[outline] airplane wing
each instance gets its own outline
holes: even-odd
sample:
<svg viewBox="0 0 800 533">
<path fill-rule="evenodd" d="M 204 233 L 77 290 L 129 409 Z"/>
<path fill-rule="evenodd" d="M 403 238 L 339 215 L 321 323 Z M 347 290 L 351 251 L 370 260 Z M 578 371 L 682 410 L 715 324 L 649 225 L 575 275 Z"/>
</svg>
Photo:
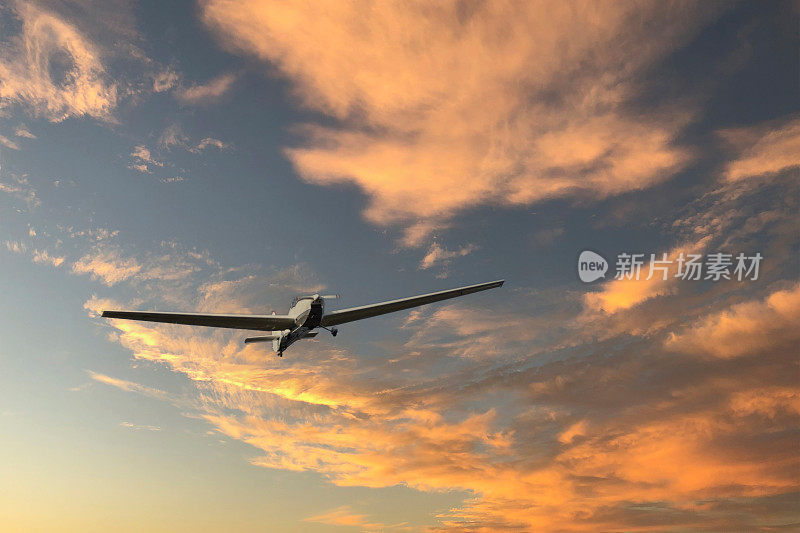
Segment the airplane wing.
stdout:
<svg viewBox="0 0 800 533">
<path fill-rule="evenodd" d="M 485 290 L 502 286 L 505 280 L 500 280 L 492 282 L 474 285 L 385 302 L 340 310 L 325 314 L 322 318 L 321 325 L 327 327 L 402 310 L 408 309 L 422 305 Z"/>
<path fill-rule="evenodd" d="M 293 329 L 296 325 L 294 319 L 286 315 L 240 315 L 158 312 L 118 311 L 102 311 L 102 317 L 166 323 L 241 329 L 268 331 L 288 329 Z"/>
</svg>

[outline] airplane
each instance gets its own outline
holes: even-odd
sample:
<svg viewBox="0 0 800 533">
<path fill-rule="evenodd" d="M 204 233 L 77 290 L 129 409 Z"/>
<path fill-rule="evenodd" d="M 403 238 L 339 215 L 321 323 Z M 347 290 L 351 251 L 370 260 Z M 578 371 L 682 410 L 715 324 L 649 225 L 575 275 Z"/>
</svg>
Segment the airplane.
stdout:
<svg viewBox="0 0 800 533">
<path fill-rule="evenodd" d="M 502 286 L 505 280 L 489 282 L 357 307 L 349 308 L 325 313 L 325 300 L 338 298 L 338 295 L 322 295 L 317 294 L 296 297 L 287 315 L 236 315 L 169 312 L 112 311 L 103 311 L 101 316 L 107 318 L 237 329 L 268 331 L 269 335 L 245 338 L 244 343 L 266 342 L 272 341 L 274 350 L 280 358 L 286 349 L 296 341 L 314 337 L 319 333 L 316 328 L 328 330 L 335 337 L 338 332 L 337 326 L 345 323 L 390 313 Z"/>
</svg>

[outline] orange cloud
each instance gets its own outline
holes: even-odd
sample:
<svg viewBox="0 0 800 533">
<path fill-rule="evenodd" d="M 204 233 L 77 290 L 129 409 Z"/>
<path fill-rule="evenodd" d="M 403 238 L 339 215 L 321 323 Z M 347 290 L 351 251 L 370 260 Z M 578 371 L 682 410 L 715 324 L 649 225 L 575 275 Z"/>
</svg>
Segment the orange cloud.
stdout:
<svg viewBox="0 0 800 533">
<path fill-rule="evenodd" d="M 101 383 L 115 387 L 128 392 L 135 392 L 147 396 L 163 400 L 169 400 L 170 396 L 166 392 L 150 387 L 133 382 L 116 378 L 103 374 L 89 371 L 90 378 Z"/>
<path fill-rule="evenodd" d="M 350 506 L 346 505 L 332 510 L 323 514 L 305 518 L 304 521 L 336 526 L 341 526 L 358 528 L 363 531 L 384 531 L 388 530 L 411 531 L 406 522 L 395 524 L 385 524 L 369 520 L 367 515 L 353 512 Z"/>
<path fill-rule="evenodd" d="M 0 135 L 0 145 L 2 145 L 10 149 L 15 150 L 19 150 L 19 145 L 15 142 L 8 138 L 2 135 Z"/>
<path fill-rule="evenodd" d="M 73 272 L 80 274 L 89 274 L 94 278 L 101 280 L 106 286 L 111 286 L 135 275 L 142 270 L 142 266 L 134 259 L 129 257 L 124 259 L 116 250 L 106 250 L 99 252 L 94 252 L 86 254 L 75 262 L 72 266 Z"/>
<path fill-rule="evenodd" d="M 24 201 L 29 210 L 39 206 L 41 203 L 37 196 L 36 191 L 29 183 L 25 175 L 20 176 L 10 172 L 6 172 L 4 177 L 0 177 L 0 192 L 8 194 Z"/>
<path fill-rule="evenodd" d="M 219 76 L 205 83 L 182 88 L 176 90 L 175 94 L 179 101 L 185 104 L 198 105 L 212 102 L 219 99 L 231 89 L 237 78 L 235 74 L 228 73 Z"/>
<path fill-rule="evenodd" d="M 208 265 L 205 257 L 197 253 L 175 253 L 174 243 L 162 242 L 160 253 L 149 253 L 140 259 L 132 256 L 125 256 L 119 247 L 105 242 L 100 237 L 90 250 L 72 264 L 72 271 L 77 274 L 87 274 L 108 286 L 112 286 L 124 281 L 170 280 L 175 282 L 185 280 Z M 179 289 L 176 284 L 172 289 Z"/>
<path fill-rule="evenodd" d="M 303 358 L 277 365 L 272 357 L 249 363 L 248 349 L 224 335 L 202 335 L 183 327 L 155 328 L 114 322 L 121 342 L 139 358 L 161 362 L 187 375 L 205 391 L 195 406 L 204 418 L 226 436 L 251 444 L 261 452 L 251 460 L 257 466 L 323 474 L 339 486 L 383 487 L 403 484 L 422 490 L 470 490 L 477 496 L 441 517 L 441 529 L 500 529 L 594 531 L 598 528 L 636 530 L 636 519 L 658 529 L 669 516 L 677 528 L 707 523 L 699 502 L 713 498 L 749 498 L 787 493 L 799 488 L 791 473 L 798 465 L 793 453 L 751 447 L 749 441 L 768 431 L 779 432 L 797 418 L 797 387 L 764 384 L 761 376 L 755 389 L 742 381 L 705 382 L 696 390 L 680 384 L 665 398 L 641 396 L 626 409 L 613 409 L 611 418 L 593 415 L 576 420 L 568 411 L 597 408 L 604 401 L 585 387 L 619 388 L 621 383 L 635 383 L 637 373 L 600 358 L 593 363 L 607 365 L 584 384 L 574 380 L 581 363 L 553 365 L 559 377 L 532 389 L 522 385 L 545 379 L 533 373 L 514 380 L 509 373 L 498 392 L 513 398 L 530 391 L 529 411 L 508 422 L 494 410 L 465 409 L 458 397 L 457 376 L 433 389 L 404 387 L 401 375 L 429 355 L 396 363 L 363 366 L 341 358 L 331 359 L 320 346 L 303 354 Z M 373 522 L 360 514 L 340 509 L 314 517 L 312 521 L 366 528 Z M 481 403 L 487 390 L 473 381 L 468 401 Z M 136 387 L 129 382 L 103 377 L 102 381 L 130 391 Z M 662 501 L 642 518 L 635 519 L 637 501 L 647 508 Z M 561 396 L 567 391 L 583 401 L 574 405 Z M 383 384 L 376 376 L 399 375 Z M 714 405 L 697 400 L 711 394 Z M 778 442 L 789 451 L 789 442 Z"/>
<path fill-rule="evenodd" d="M 180 75 L 172 69 L 168 68 L 165 70 L 157 73 L 153 75 L 153 91 L 157 93 L 167 91 L 176 86 L 180 79 Z"/>
<path fill-rule="evenodd" d="M 64 261 L 66 257 L 60 256 L 56 256 L 52 255 L 46 250 L 40 250 L 36 249 L 38 250 L 34 250 L 32 260 L 36 263 L 49 264 L 55 267 L 59 267 Z"/>
<path fill-rule="evenodd" d="M 96 47 L 75 27 L 60 18 L 55 14 L 44 10 L 29 2 L 16 2 L 13 7 L 22 24 L 20 34 L 12 39 L 12 45 L 0 52 L 0 103 L 21 102 L 31 107 L 36 113 L 56 122 L 71 116 L 88 115 L 98 119 L 109 120 L 111 111 L 116 105 L 117 91 L 113 83 L 106 81 L 105 70 Z M 62 76 L 56 80 L 53 73 L 65 68 Z"/>
<path fill-rule="evenodd" d="M 673 293 L 676 283 L 682 282 L 680 278 L 675 276 L 678 272 L 678 259 L 682 253 L 684 258 L 688 258 L 689 254 L 697 254 L 702 252 L 710 239 L 705 237 L 695 242 L 679 246 L 666 253 L 666 263 L 664 263 L 664 253 L 655 253 L 655 262 L 651 261 L 652 257 L 646 253 L 642 259 L 643 263 L 637 280 L 635 275 L 630 279 L 625 278 L 612 280 L 602 285 L 599 291 L 586 293 L 584 297 L 584 304 L 586 309 L 591 312 L 600 312 L 612 314 L 629 309 L 651 299 Z M 614 264 L 609 264 L 609 271 L 614 270 Z M 660 268 L 666 268 L 666 272 Z"/>
<path fill-rule="evenodd" d="M 719 134 L 738 151 L 738 157 L 729 163 L 724 173 L 725 180 L 732 182 L 748 178 L 769 175 L 800 167 L 800 117 L 791 119 L 768 123 L 749 128 L 743 128 L 723 131 Z"/>
<path fill-rule="evenodd" d="M 189 408 L 221 433 L 258 449 L 251 462 L 262 467 L 320 473 L 339 486 L 387 487 L 401 484 L 420 490 L 467 490 L 475 496 L 440 516 L 437 530 L 560 530 L 564 531 L 698 529 L 722 530 L 791 523 L 781 498 L 800 489 L 794 472 L 800 466 L 791 441 L 799 410 L 795 355 L 782 344 L 753 342 L 749 352 L 760 357 L 694 357 L 664 352 L 647 340 L 620 349 L 607 343 L 573 344 L 565 358 L 549 352 L 543 361 L 536 359 L 536 337 L 553 329 L 554 314 L 494 313 L 490 324 L 485 310 L 446 305 L 431 313 L 414 313 L 404 327 L 414 333 L 399 358 L 359 357 L 320 341 L 309 341 L 288 359 L 279 360 L 260 347 L 244 346 L 236 333 L 121 321 L 108 322 L 116 339 L 138 359 L 162 364 L 194 381 L 198 393 L 191 402 L 165 395 L 163 399 Z M 781 325 L 797 312 L 797 287 L 775 292 L 755 307 L 733 305 L 731 314 L 746 327 L 742 330 L 724 329 L 731 340 L 765 327 L 763 338 L 769 337 L 768 321 Z M 226 300 L 236 309 L 248 309 L 251 287 L 297 281 L 300 268 L 275 273 L 272 281 L 245 275 L 239 280 L 214 280 L 196 292 L 198 300 L 209 305 Z M 351 509 L 338 508 L 307 520 L 367 529 L 378 522 Z M 91 377 L 118 388 L 158 397 L 160 391 L 100 374 Z M 95 299 L 85 305 L 92 313 L 112 303 Z M 731 504 L 744 505 L 741 514 L 724 511 Z M 745 324 L 761 315 L 766 323 Z M 713 317 L 701 323 L 702 327 L 719 322 Z M 502 356 L 488 361 L 486 353 Z"/>
<path fill-rule="evenodd" d="M 422 271 L 438 266 L 446 267 L 454 258 L 466 256 L 474 251 L 479 247 L 473 244 L 466 245 L 456 250 L 449 250 L 434 242 L 429 248 L 427 253 L 420 262 L 419 267 Z"/>
<path fill-rule="evenodd" d="M 762 352 L 771 348 L 798 346 L 800 342 L 800 327 L 796 319 L 800 314 L 800 284 L 796 284 L 790 288 L 773 292 L 763 300 L 739 303 L 721 311 L 702 318 L 698 324 L 673 334 L 667 340 L 665 345 L 668 349 L 690 353 L 704 354 L 723 358 L 744 356 Z"/>
<path fill-rule="evenodd" d="M 644 188 L 669 178 L 692 158 L 690 149 L 675 144 L 674 138 L 691 117 L 691 110 L 651 108 L 647 113 L 630 110 L 626 103 L 641 94 L 639 74 L 686 40 L 708 17 L 709 8 L 684 4 L 610 2 L 586 4 L 556 2 L 465 4 L 460 2 L 381 4 L 365 9 L 359 3 L 288 4 L 277 2 L 205 0 L 202 16 L 225 46 L 272 62 L 292 83 L 300 102 L 340 120 L 339 127 L 304 125 L 308 144 L 286 151 L 303 177 L 312 183 L 354 182 L 371 198 L 364 215 L 377 225 L 400 224 L 410 229 L 403 244 L 421 244 L 423 237 L 468 206 L 492 204 L 514 205 L 579 194 L 601 197 Z"/>
</svg>

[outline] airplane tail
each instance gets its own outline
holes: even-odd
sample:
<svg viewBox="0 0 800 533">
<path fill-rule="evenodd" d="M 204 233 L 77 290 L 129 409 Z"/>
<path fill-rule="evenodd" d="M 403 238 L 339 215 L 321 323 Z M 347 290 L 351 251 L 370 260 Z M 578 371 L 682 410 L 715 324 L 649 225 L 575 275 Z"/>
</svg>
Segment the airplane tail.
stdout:
<svg viewBox="0 0 800 533">
<path fill-rule="evenodd" d="M 248 343 L 264 342 L 276 340 L 280 340 L 282 336 L 280 333 L 263 336 L 245 338 L 244 342 L 250 344 Z M 319 332 L 317 331 L 312 331 L 305 334 L 303 338 L 312 338 L 317 336 Z"/>
<path fill-rule="evenodd" d="M 262 336 L 245 338 L 244 343 L 248 343 L 265 342 L 280 339 L 280 335 L 270 335 L 266 336 Z"/>
</svg>

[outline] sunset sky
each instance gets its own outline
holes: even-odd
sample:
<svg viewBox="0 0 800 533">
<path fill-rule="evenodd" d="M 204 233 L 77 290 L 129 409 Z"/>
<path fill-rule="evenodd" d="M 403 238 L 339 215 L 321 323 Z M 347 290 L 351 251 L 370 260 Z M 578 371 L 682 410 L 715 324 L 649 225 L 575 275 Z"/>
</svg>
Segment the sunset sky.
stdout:
<svg viewBox="0 0 800 533">
<path fill-rule="evenodd" d="M 0 11 L 0 531 L 266 531 L 273 532 L 625 531 L 765 531 L 800 527 L 800 71 L 797 2 L 472 1 L 368 2 L 9 0 Z M 267 344 L 243 345 L 247 332 L 101 319 L 103 308 L 242 314 L 285 313 L 295 295 L 318 292 L 342 294 L 331 306 L 343 308 L 503 278 L 501 289 L 341 326 L 340 333 L 297 342 L 279 359 Z M 759 279 L 683 280 L 671 266 L 666 279 L 614 279 L 614 259 L 624 252 L 661 255 L 761 253 Z M 613 264 L 605 278 L 587 285 L 577 278 L 577 255 L 589 248 Z"/>
</svg>

